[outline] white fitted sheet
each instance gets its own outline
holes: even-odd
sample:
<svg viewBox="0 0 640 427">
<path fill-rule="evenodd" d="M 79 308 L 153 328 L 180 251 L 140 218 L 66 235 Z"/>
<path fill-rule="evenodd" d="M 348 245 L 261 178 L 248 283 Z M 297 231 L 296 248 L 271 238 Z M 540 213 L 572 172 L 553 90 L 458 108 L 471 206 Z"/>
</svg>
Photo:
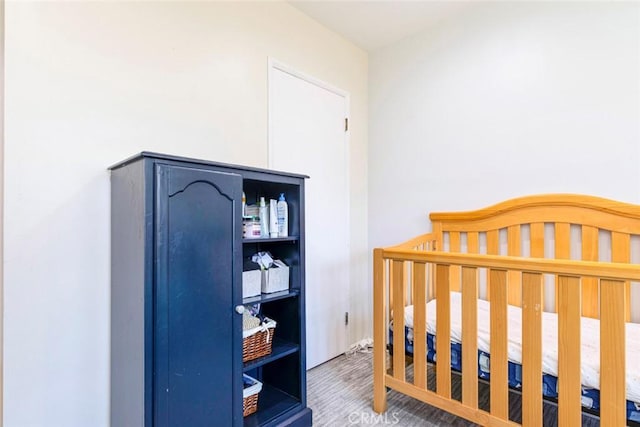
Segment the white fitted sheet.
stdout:
<svg viewBox="0 0 640 427">
<path fill-rule="evenodd" d="M 583 317 L 581 321 L 581 362 L 582 385 L 589 388 L 599 389 L 600 356 L 600 343 L 599 320 Z M 640 345 L 640 324 L 626 323 L 626 385 L 627 399 L 640 404 Z M 558 323 L 558 317 L 556 313 L 543 312 L 542 319 L 542 345 L 543 355 L 542 364 L 543 372 L 557 377 L 558 363 L 558 341 L 557 337 Z M 508 356 L 510 362 L 522 364 L 522 316 L 520 307 L 508 306 Z M 490 354 L 490 305 L 488 301 L 478 299 L 478 349 Z M 451 292 L 451 340 L 457 343 L 461 343 L 462 336 L 461 311 L 461 294 L 457 292 Z M 427 332 L 436 335 L 436 299 L 427 303 Z M 413 329 L 413 306 L 407 306 L 404 313 L 405 325 Z"/>
</svg>

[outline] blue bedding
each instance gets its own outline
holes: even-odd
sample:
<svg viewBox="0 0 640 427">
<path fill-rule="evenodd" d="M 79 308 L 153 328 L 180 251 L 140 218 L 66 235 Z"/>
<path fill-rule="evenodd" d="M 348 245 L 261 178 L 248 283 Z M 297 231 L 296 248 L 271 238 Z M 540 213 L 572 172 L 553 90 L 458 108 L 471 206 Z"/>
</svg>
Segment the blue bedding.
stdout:
<svg viewBox="0 0 640 427">
<path fill-rule="evenodd" d="M 583 407 L 599 412 L 599 390 L 582 387 L 582 403 Z M 508 362 L 508 379 L 510 388 L 521 389 L 522 383 L 522 368 L 520 364 Z M 557 377 L 543 373 L 542 379 L 542 383 L 543 394 L 545 397 L 558 398 L 557 385 Z M 486 380 L 490 380 L 490 369 L 489 371 L 490 356 L 488 353 L 478 350 L 478 377 Z M 454 371 L 462 372 L 462 359 L 461 355 L 462 351 L 461 343 L 451 342 L 451 366 Z M 427 360 L 432 363 L 436 363 L 436 339 L 434 335 L 427 333 Z M 629 401 L 627 401 L 627 418 L 629 421 L 640 422 L 640 404 Z M 413 355 L 413 341 L 406 337 L 412 336 L 409 332 L 409 328 L 405 326 L 405 348 L 407 353 Z M 393 344 L 393 331 L 390 327 L 389 334 L 389 342 Z"/>
</svg>

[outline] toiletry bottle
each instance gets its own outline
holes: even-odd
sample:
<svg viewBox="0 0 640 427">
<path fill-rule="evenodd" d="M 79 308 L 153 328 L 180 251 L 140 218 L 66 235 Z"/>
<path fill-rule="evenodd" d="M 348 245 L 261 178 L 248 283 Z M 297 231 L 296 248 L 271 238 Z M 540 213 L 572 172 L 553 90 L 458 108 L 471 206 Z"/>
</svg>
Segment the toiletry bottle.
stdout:
<svg viewBox="0 0 640 427">
<path fill-rule="evenodd" d="M 264 197 L 260 197 L 259 208 L 259 213 L 260 221 L 261 237 L 265 238 L 269 238 L 269 212 Z"/>
<path fill-rule="evenodd" d="M 278 226 L 278 237 L 288 237 L 288 207 L 287 203 L 285 199 L 284 193 L 281 193 L 278 200 L 277 204 Z"/>
<path fill-rule="evenodd" d="M 277 201 L 273 199 L 270 199 L 269 208 L 269 229 L 271 238 L 278 238 L 278 224 L 277 205 Z"/>
</svg>

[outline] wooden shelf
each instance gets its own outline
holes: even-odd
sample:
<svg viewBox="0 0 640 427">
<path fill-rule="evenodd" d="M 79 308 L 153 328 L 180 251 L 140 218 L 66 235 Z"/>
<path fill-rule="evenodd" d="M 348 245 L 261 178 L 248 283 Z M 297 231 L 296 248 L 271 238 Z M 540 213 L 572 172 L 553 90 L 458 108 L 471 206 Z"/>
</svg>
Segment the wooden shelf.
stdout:
<svg viewBox="0 0 640 427">
<path fill-rule="evenodd" d="M 290 290 L 281 291 L 267 294 L 263 294 L 251 297 L 244 298 L 242 302 L 244 305 L 249 304 L 264 303 L 281 299 L 296 297 L 300 295 L 300 291 L 297 289 L 288 289 Z"/>
<path fill-rule="evenodd" d="M 258 397 L 258 409 L 256 413 L 244 418 L 244 427 L 256 427 L 267 423 L 295 408 L 301 408 L 301 404 L 299 400 L 278 389 L 267 384 L 263 384 L 263 388 Z"/>
<path fill-rule="evenodd" d="M 269 243 L 288 242 L 293 243 L 299 241 L 299 236 L 288 236 L 290 237 L 268 238 L 243 238 L 243 244 Z"/>
<path fill-rule="evenodd" d="M 243 372 L 247 372 L 251 370 L 299 351 L 300 346 L 296 344 L 275 337 L 272 346 L 272 350 L 271 354 L 246 362 L 243 368 Z"/>
</svg>

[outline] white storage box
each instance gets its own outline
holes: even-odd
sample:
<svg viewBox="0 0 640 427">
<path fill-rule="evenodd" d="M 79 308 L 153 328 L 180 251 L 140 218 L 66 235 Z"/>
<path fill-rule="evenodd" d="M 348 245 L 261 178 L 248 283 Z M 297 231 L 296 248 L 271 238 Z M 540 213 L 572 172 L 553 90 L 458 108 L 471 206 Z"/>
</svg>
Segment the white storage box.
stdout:
<svg viewBox="0 0 640 427">
<path fill-rule="evenodd" d="M 274 264 L 272 267 L 265 271 L 265 277 L 262 283 L 262 293 L 271 293 L 290 289 L 289 288 L 289 267 L 280 260 L 274 260 Z"/>
<path fill-rule="evenodd" d="M 255 269 L 257 270 L 243 271 L 242 276 L 242 294 L 243 298 L 255 296 L 261 294 L 262 276 L 262 271 L 259 269 Z"/>
</svg>

